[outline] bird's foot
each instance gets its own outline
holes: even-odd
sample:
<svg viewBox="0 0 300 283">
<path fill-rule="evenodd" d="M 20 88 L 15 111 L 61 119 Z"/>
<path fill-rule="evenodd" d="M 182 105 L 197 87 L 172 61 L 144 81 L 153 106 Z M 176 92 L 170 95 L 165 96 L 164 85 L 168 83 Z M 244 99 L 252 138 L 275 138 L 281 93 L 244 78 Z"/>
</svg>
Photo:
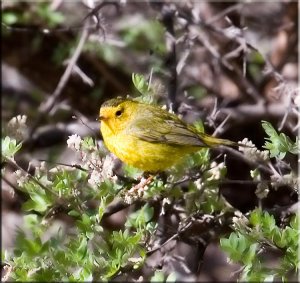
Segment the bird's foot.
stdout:
<svg viewBox="0 0 300 283">
<path fill-rule="evenodd" d="M 144 191 L 147 189 L 147 185 L 150 184 L 154 177 L 155 176 L 151 175 L 146 178 L 142 177 L 137 185 L 133 186 L 130 190 L 128 190 L 125 196 L 125 202 L 130 203 L 131 203 L 135 200 L 142 197 L 144 195 Z"/>
</svg>

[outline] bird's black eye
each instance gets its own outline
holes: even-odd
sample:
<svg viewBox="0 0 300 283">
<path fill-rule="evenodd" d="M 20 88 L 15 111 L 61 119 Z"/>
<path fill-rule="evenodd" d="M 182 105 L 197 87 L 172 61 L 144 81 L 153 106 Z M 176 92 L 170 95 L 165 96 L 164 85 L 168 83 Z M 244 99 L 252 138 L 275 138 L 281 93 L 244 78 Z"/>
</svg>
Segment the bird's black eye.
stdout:
<svg viewBox="0 0 300 283">
<path fill-rule="evenodd" d="M 115 115 L 118 117 L 120 117 L 122 113 L 122 112 L 123 111 L 120 110 L 116 111 Z"/>
</svg>

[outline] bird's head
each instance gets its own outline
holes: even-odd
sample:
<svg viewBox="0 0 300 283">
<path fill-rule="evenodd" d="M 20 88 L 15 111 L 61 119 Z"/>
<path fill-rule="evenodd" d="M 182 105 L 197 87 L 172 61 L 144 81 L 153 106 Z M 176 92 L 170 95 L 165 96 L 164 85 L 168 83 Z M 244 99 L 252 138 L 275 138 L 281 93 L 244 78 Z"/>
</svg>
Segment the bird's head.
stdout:
<svg viewBox="0 0 300 283">
<path fill-rule="evenodd" d="M 120 131 L 124 130 L 128 124 L 134 117 L 139 103 L 128 99 L 120 98 L 116 98 L 107 101 L 102 104 L 100 110 L 99 115 L 99 119 L 101 122 L 101 129 L 106 126 L 112 133 L 116 134 Z"/>
</svg>

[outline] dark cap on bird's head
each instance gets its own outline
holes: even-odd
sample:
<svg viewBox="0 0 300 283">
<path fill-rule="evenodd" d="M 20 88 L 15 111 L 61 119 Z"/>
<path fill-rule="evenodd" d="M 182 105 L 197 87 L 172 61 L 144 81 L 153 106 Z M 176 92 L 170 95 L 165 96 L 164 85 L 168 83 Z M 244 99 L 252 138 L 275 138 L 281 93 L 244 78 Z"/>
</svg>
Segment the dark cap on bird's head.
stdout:
<svg viewBox="0 0 300 283">
<path fill-rule="evenodd" d="M 109 100 L 103 103 L 100 108 L 99 119 L 100 121 L 111 119 L 109 118 L 115 117 L 119 118 L 124 112 L 125 108 L 129 109 L 125 106 L 125 102 L 128 107 L 128 104 L 131 105 L 130 109 L 132 109 L 132 105 L 138 103 L 130 98 L 118 97 Z"/>
<path fill-rule="evenodd" d="M 110 107 L 116 107 L 120 104 L 124 102 L 129 100 L 130 101 L 132 100 L 128 98 L 118 97 L 116 98 L 114 98 L 104 102 L 101 106 L 101 108 Z"/>
</svg>

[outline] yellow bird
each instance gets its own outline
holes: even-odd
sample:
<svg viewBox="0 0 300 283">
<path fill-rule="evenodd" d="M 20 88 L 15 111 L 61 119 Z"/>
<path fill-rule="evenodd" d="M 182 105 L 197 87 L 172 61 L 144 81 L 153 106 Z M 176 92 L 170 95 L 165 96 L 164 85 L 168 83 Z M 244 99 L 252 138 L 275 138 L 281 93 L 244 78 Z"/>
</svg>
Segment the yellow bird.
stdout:
<svg viewBox="0 0 300 283">
<path fill-rule="evenodd" d="M 101 131 L 106 147 L 120 159 L 126 163 L 147 172 L 159 172 L 167 169 L 178 162 L 186 155 L 195 152 L 204 147 L 212 147 L 220 145 L 235 146 L 244 146 L 237 143 L 224 139 L 219 139 L 197 131 L 193 126 L 187 124 L 181 120 L 175 115 L 155 105 L 150 105 L 125 98 L 116 98 L 107 101 L 102 104 L 100 109 L 99 118 L 101 122 Z"/>
</svg>

